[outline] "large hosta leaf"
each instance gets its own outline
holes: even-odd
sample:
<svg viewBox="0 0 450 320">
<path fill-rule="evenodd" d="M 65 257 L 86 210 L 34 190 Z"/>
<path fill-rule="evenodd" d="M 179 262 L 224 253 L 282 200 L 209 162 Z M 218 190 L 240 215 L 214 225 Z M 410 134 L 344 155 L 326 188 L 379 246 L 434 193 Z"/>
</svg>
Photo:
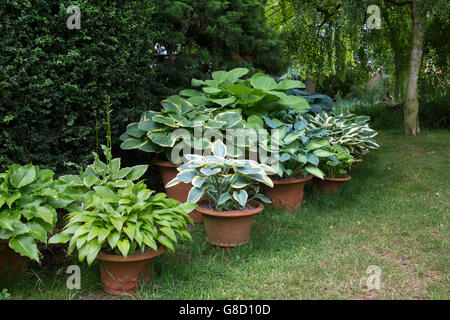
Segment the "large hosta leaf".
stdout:
<svg viewBox="0 0 450 320">
<path fill-rule="evenodd" d="M 17 166 L 12 166 L 11 171 L 9 175 L 10 182 L 12 186 L 16 188 L 20 188 L 27 185 L 32 183 L 36 177 L 36 170 L 34 166 L 30 164 L 21 167 Z"/>
<path fill-rule="evenodd" d="M 12 249 L 20 254 L 20 255 L 31 258 L 31 259 L 36 261 L 39 262 L 38 249 L 36 244 L 33 239 L 30 235 L 22 234 L 10 239 L 9 244 L 9 245 Z"/>
</svg>

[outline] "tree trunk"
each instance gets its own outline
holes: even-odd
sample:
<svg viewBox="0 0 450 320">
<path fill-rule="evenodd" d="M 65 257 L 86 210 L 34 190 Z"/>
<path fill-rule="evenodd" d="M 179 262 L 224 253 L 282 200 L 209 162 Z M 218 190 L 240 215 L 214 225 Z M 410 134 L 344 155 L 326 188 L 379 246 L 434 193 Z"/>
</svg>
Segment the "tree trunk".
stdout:
<svg viewBox="0 0 450 320">
<path fill-rule="evenodd" d="M 306 78 L 305 84 L 306 88 L 306 92 L 310 93 L 314 93 L 315 91 L 315 84 L 313 79 L 308 76 L 310 75 L 307 75 Z"/>
<path fill-rule="evenodd" d="M 404 107 L 404 120 L 405 134 L 415 136 L 420 133 L 419 122 L 419 113 L 418 90 L 418 81 L 422 57 L 423 51 L 423 44 L 424 28 L 421 14 L 419 10 L 417 0 L 413 0 L 411 7 L 412 29 L 412 45 L 411 50 L 409 72 L 407 81 L 406 96 Z"/>
</svg>

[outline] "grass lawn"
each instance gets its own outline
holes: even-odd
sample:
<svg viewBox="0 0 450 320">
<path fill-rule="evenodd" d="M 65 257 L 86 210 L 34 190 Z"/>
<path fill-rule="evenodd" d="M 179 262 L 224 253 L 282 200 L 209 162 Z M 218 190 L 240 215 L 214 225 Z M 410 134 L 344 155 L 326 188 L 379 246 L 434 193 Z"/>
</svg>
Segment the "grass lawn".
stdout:
<svg viewBox="0 0 450 320">
<path fill-rule="evenodd" d="M 449 247 L 450 179 L 450 131 L 425 131 L 418 137 L 407 137 L 399 130 L 380 131 L 377 140 L 382 146 L 367 156 L 361 168 L 351 174 L 353 179 L 345 184 L 341 196 L 323 196 L 313 192 L 311 184 L 306 186 L 304 205 L 293 214 L 269 207 L 256 217 L 249 244 L 230 251 L 225 251 L 207 244 L 202 224 L 195 227 L 192 242 L 179 243 L 174 254 L 168 252 L 157 258 L 153 266 L 153 278 L 150 284 L 143 287 L 134 298 L 139 299 L 450 299 Z M 68 276 L 65 272 L 68 265 L 78 263 L 72 256 L 62 264 L 55 262 L 53 270 L 42 270 L 36 265 L 21 279 L 0 282 L 0 290 L 7 287 L 12 299 L 121 299 L 102 292 L 98 264 L 88 268 L 86 263 L 79 264 L 82 271 L 81 290 L 67 290 L 65 284 Z M 381 290 L 368 289 L 365 285 L 366 270 L 371 264 L 381 268 Z M 51 246 L 46 260 L 58 259 L 50 255 Z"/>
</svg>

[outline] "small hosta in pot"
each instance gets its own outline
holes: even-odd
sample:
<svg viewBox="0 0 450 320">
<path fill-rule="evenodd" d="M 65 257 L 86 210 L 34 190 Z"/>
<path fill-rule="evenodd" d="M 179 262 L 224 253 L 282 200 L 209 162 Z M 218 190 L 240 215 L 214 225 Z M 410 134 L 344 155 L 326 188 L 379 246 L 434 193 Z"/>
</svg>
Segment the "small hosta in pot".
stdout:
<svg viewBox="0 0 450 320">
<path fill-rule="evenodd" d="M 210 243 L 224 247 L 231 247 L 244 244 L 248 242 L 253 221 L 255 215 L 265 208 L 259 201 L 270 203 L 269 199 L 259 193 L 259 182 L 272 188 L 273 184 L 267 173 L 274 173 L 273 169 L 265 165 L 249 160 L 241 160 L 227 159 L 226 148 L 222 141 L 216 140 L 212 146 L 213 155 L 209 156 L 191 155 L 185 155 L 188 162 L 179 167 L 179 174 L 166 186 L 170 187 L 180 183 L 188 183 L 193 184 L 187 200 L 192 203 L 200 202 L 197 209 L 203 216 L 203 221 L 207 235 L 207 239 Z M 207 201 L 199 201 L 204 196 Z"/>
<path fill-rule="evenodd" d="M 325 176 L 323 180 L 315 179 L 315 183 L 316 187 L 320 192 L 324 194 L 339 193 L 341 190 L 344 182 L 349 181 L 351 178 L 348 172 L 353 164 L 362 161 L 355 158 L 344 148 L 339 144 L 334 144 L 326 149 L 333 154 L 331 160 L 321 161 L 320 168 L 325 172 Z"/>
<path fill-rule="evenodd" d="M 73 205 L 68 206 L 69 213 L 67 222 L 62 232 L 53 236 L 48 242 L 53 243 L 69 243 L 68 255 L 77 249 L 78 257 L 81 262 L 85 260 L 90 265 L 97 259 L 100 263 L 102 281 L 106 292 L 122 295 L 127 294 L 133 294 L 138 286 L 141 274 L 144 280 L 150 280 L 150 267 L 153 258 L 163 253 L 166 249 L 173 251 L 178 238 L 192 238 L 187 230 L 187 223 L 194 223 L 188 214 L 197 206 L 192 203 L 181 203 L 177 200 L 168 198 L 164 192 L 156 194 L 145 185 L 143 181 L 136 182 L 145 172 L 147 166 L 120 169 L 120 158 L 112 159 L 110 146 L 103 148 L 108 162 L 103 164 L 96 156 L 95 163 L 90 167 L 92 176 L 90 180 L 77 178 L 77 176 L 64 176 L 61 181 L 65 182 L 73 195 Z M 89 185 L 84 184 L 85 180 L 89 181 Z"/>
</svg>

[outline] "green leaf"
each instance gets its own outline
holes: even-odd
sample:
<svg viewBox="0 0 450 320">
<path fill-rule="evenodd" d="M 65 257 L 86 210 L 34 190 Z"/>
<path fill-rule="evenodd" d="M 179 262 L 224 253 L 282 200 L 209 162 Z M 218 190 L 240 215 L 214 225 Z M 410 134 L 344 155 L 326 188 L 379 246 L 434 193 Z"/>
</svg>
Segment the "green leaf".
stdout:
<svg viewBox="0 0 450 320">
<path fill-rule="evenodd" d="M 44 221 L 52 225 L 56 222 L 56 216 L 57 214 L 55 209 L 50 207 L 44 206 L 39 206 L 35 208 L 35 215 L 40 218 Z"/>
<path fill-rule="evenodd" d="M 306 171 L 315 176 L 321 179 L 325 178 L 323 173 L 319 168 L 311 166 L 306 166 L 305 169 Z"/>
<path fill-rule="evenodd" d="M 147 171 L 148 167 L 148 165 L 138 165 L 131 168 L 131 172 L 127 175 L 127 179 L 132 180 L 136 180 L 142 177 L 143 174 Z"/>
<path fill-rule="evenodd" d="M 95 186 L 94 189 L 99 196 L 107 203 L 115 203 L 117 202 L 117 198 L 114 192 L 114 191 L 109 188 L 102 186 Z"/>
<path fill-rule="evenodd" d="M 107 236 L 107 240 L 109 245 L 111 249 L 114 249 L 116 247 L 117 243 L 120 238 L 120 233 L 116 231 L 112 233 L 111 233 Z"/>
<path fill-rule="evenodd" d="M 272 90 L 277 88 L 277 84 L 273 78 L 268 76 L 256 74 L 250 79 L 250 83 L 254 88 L 266 91 Z"/>
<path fill-rule="evenodd" d="M 126 150 L 137 149 L 146 142 L 142 140 L 135 138 L 127 138 L 120 146 L 120 148 Z"/>
<path fill-rule="evenodd" d="M 47 233 L 45 229 L 39 224 L 35 222 L 29 222 L 25 224 L 30 231 L 30 234 L 33 238 L 38 240 L 44 243 L 47 243 Z"/>
<path fill-rule="evenodd" d="M 239 192 L 235 191 L 233 193 L 233 198 L 243 207 L 245 207 L 246 203 L 247 203 L 248 195 L 246 191 L 244 190 L 240 190 Z"/>
<path fill-rule="evenodd" d="M 9 175 L 10 182 L 12 186 L 16 188 L 20 188 L 24 186 L 32 183 L 36 177 L 36 170 L 34 166 L 30 164 L 28 164 L 28 165 L 20 167 L 16 167 L 12 169 Z"/>
<path fill-rule="evenodd" d="M 34 260 L 39 263 L 38 250 L 37 245 L 31 236 L 22 234 L 24 235 L 19 235 L 10 239 L 9 244 L 10 247 L 18 253 L 23 256 L 28 257 L 33 260 Z"/>
<path fill-rule="evenodd" d="M 221 194 L 221 195 L 218 200 L 218 205 L 221 205 L 225 203 L 233 197 L 228 193 L 225 193 Z"/>
<path fill-rule="evenodd" d="M 13 225 L 12 226 L 14 219 L 12 215 L 8 214 L 9 213 L 5 210 L 0 212 L 0 227 L 7 229 L 14 232 Z"/>
<path fill-rule="evenodd" d="M 171 251 L 174 251 L 174 248 L 172 243 L 168 238 L 163 235 L 161 235 L 157 237 L 158 242 L 159 242 Z"/>
<path fill-rule="evenodd" d="M 177 242 L 177 239 L 175 233 L 172 228 L 166 227 L 161 227 L 160 230 L 162 232 L 166 235 L 172 240 L 175 242 Z"/>
<path fill-rule="evenodd" d="M 281 90 L 288 90 L 296 88 L 305 88 L 305 84 L 300 81 L 294 80 L 284 79 L 278 83 L 278 89 Z"/>
<path fill-rule="evenodd" d="M 120 251 L 125 258 L 126 258 L 129 252 L 130 246 L 130 242 L 126 239 L 122 239 L 124 240 L 118 240 L 117 242 L 117 246 Z"/>
<path fill-rule="evenodd" d="M 165 147 L 173 147 L 176 141 L 173 139 L 171 134 L 164 133 L 160 132 L 150 132 L 148 135 L 149 139 L 154 143 L 160 146 Z"/>
<path fill-rule="evenodd" d="M 67 233 L 61 232 L 63 233 L 60 233 L 56 234 L 49 239 L 48 243 L 51 244 L 61 243 L 65 243 L 68 241 L 72 238 L 72 235 Z"/>
</svg>

